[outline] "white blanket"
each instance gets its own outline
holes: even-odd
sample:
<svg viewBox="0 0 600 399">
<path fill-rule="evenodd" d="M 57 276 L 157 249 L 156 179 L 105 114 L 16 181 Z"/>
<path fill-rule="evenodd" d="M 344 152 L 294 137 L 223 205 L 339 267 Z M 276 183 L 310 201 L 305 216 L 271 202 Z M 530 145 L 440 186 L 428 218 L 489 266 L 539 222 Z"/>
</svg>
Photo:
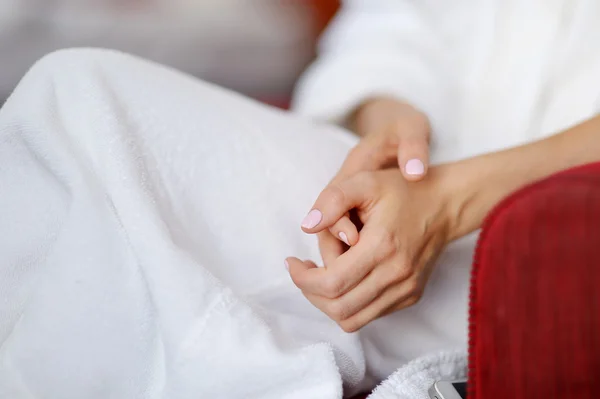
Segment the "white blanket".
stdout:
<svg viewBox="0 0 600 399">
<path fill-rule="evenodd" d="M 432 277 L 426 296 L 419 305 L 375 322 L 357 334 L 347 334 L 306 301 L 292 283 L 282 263 L 287 255 L 319 260 L 315 239 L 301 232 L 299 224 L 315 198 L 340 165 L 356 138 L 341 129 L 316 125 L 156 65 L 119 53 L 95 50 L 66 50 L 46 56 L 31 69 L 0 112 L 0 398 L 94 399 L 99 398 L 260 398 L 337 399 L 371 387 L 407 361 L 446 349 L 464 348 L 470 241 L 449 251 Z"/>
</svg>

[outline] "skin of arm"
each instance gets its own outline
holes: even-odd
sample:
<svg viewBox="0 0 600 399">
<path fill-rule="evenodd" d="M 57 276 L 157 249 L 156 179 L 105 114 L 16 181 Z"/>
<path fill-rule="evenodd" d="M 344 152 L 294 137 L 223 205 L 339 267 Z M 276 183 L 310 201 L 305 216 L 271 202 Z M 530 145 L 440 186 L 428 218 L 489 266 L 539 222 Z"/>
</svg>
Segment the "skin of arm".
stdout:
<svg viewBox="0 0 600 399">
<path fill-rule="evenodd" d="M 433 168 L 436 174 L 441 174 L 440 180 L 446 187 L 451 224 L 451 239 L 459 238 L 479 228 L 487 214 L 504 198 L 521 187 L 561 171 L 584 164 L 600 161 L 600 116 L 596 116 L 563 132 L 544 139 L 516 147 Z"/>
</svg>

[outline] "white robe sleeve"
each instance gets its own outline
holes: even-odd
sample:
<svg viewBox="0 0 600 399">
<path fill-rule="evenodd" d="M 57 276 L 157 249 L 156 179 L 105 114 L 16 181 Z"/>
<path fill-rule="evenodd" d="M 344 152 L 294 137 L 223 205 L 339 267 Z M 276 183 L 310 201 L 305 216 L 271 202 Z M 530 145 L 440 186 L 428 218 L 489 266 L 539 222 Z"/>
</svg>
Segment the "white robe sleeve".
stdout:
<svg viewBox="0 0 600 399">
<path fill-rule="evenodd" d="M 347 0 L 321 40 L 318 57 L 301 78 L 297 87 L 292 107 L 297 113 L 315 119 L 342 124 L 347 115 L 362 102 L 370 97 L 382 95 L 404 99 L 429 115 L 434 129 L 451 97 L 451 89 L 453 69 L 448 43 L 444 44 L 443 27 L 438 24 L 449 10 L 449 5 L 439 1 L 436 8 L 409 0 Z"/>
</svg>

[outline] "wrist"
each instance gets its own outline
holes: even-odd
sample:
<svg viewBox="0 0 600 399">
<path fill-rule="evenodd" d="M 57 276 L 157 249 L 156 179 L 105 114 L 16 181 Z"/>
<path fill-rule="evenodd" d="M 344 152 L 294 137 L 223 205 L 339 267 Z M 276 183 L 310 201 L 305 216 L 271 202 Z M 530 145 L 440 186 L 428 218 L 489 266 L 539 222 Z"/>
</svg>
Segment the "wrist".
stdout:
<svg viewBox="0 0 600 399">
<path fill-rule="evenodd" d="M 559 155 L 555 156 L 550 162 L 548 154 L 560 154 L 561 147 L 559 137 L 557 137 L 498 152 L 483 155 L 441 166 L 445 169 L 449 208 L 452 240 L 466 235 L 480 228 L 485 218 L 499 202 L 520 188 L 550 175 L 571 166 L 563 161 Z"/>
<path fill-rule="evenodd" d="M 477 224 L 478 216 L 472 211 L 478 207 L 472 205 L 481 200 L 479 191 L 474 189 L 479 185 L 476 174 L 472 174 L 467 166 L 462 161 L 458 162 L 440 165 L 430 168 L 427 179 L 424 182 L 429 182 L 436 187 L 433 195 L 438 199 L 443 217 L 448 230 L 448 241 L 453 241 L 463 236 L 476 229 L 472 227 Z"/>
<path fill-rule="evenodd" d="M 429 121 L 426 115 L 408 103 L 394 98 L 386 97 L 378 97 L 367 100 L 360 105 L 353 114 L 350 120 L 350 126 L 352 130 L 362 137 L 370 133 L 389 128 L 401 121 L 405 123 L 412 120 L 416 123 L 426 124 L 429 125 Z"/>
<path fill-rule="evenodd" d="M 480 228 L 486 216 L 501 200 L 520 188 L 558 172 L 587 163 L 600 161 L 600 141 L 597 136 L 600 129 L 600 115 L 565 131 L 542 140 L 497 152 L 479 156 L 461 161 L 432 168 L 430 174 L 434 172 L 437 176 L 436 183 L 442 189 L 441 193 L 447 212 L 447 217 L 450 230 L 449 235 L 452 240 L 459 238 Z"/>
<path fill-rule="evenodd" d="M 470 159 L 469 160 L 461 161 L 440 166 L 443 171 L 444 178 L 443 187 L 445 194 L 445 198 L 446 210 L 449 228 L 449 235 L 450 241 L 458 239 L 478 229 L 481 225 L 485 217 L 493 207 L 495 203 L 493 199 L 496 195 L 489 192 L 488 182 L 482 178 L 483 174 L 476 171 L 472 166 L 474 160 Z"/>
</svg>

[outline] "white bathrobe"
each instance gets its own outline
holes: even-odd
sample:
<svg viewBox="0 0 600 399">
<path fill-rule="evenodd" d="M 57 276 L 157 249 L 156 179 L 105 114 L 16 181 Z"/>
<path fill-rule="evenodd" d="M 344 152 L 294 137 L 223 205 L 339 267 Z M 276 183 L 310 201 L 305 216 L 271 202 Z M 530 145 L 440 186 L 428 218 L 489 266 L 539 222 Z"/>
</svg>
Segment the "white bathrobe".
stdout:
<svg viewBox="0 0 600 399">
<path fill-rule="evenodd" d="M 118 53 L 93 50 L 69 50 L 48 55 L 30 70 L 0 112 L 0 398 L 168 398 L 337 399 L 369 387 L 401 368 L 373 394 L 373 398 L 420 398 L 433 378 L 464 376 L 468 279 L 474 235 L 453 244 L 441 257 L 420 304 L 374 322 L 357 334 L 346 334 L 305 300 L 284 271 L 283 259 L 290 255 L 318 260 L 316 241 L 299 230 L 300 220 L 358 139 L 344 130 L 272 109 L 162 67 Z M 548 134 L 592 115 L 599 101 L 599 7 L 595 2 L 518 1 L 399 1 L 350 1 L 325 38 L 322 56 L 302 80 L 295 107 L 301 114 L 337 121 L 364 97 L 382 93 L 408 99 L 430 114 L 435 129 L 433 158 L 437 163 L 508 146 Z"/>
</svg>

